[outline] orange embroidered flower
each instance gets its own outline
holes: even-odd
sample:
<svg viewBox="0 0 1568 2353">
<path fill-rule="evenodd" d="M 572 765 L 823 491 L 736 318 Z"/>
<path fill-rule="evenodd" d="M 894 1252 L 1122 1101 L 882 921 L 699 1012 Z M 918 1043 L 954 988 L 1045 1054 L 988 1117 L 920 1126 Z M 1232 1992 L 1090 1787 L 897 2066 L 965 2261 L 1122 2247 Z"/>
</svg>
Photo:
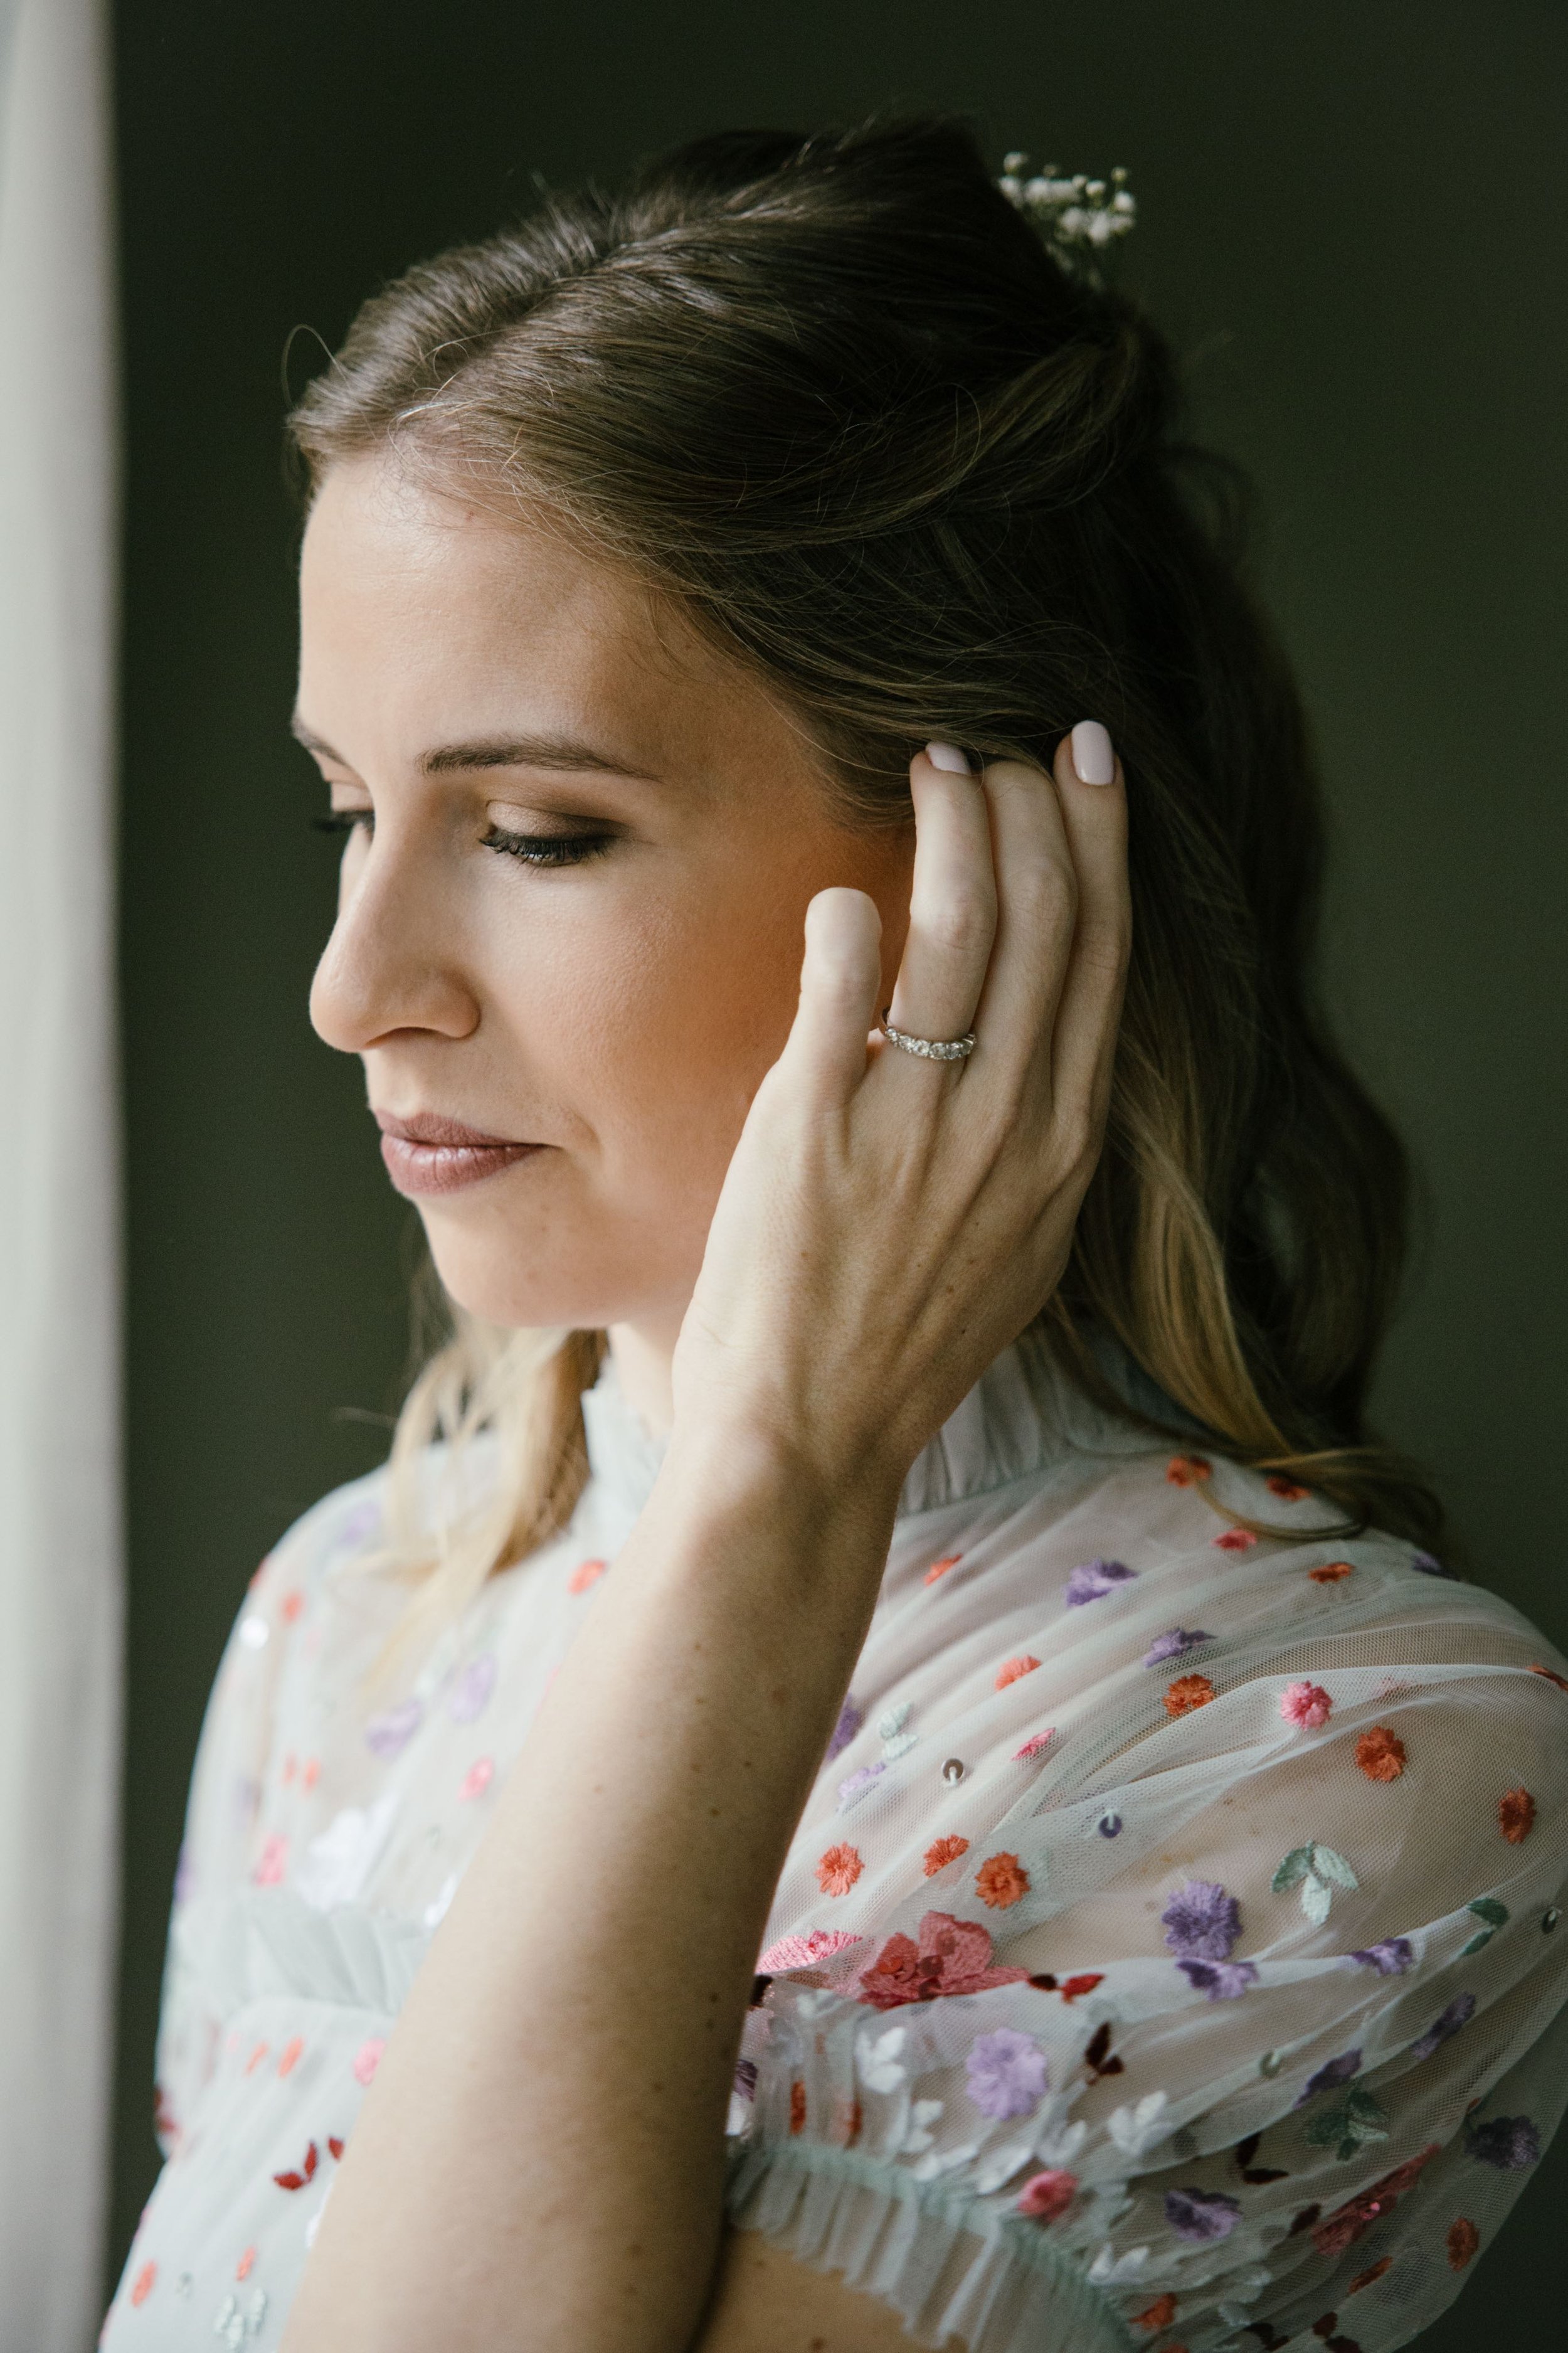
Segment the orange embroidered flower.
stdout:
<svg viewBox="0 0 1568 2353">
<path fill-rule="evenodd" d="M 937 1560 L 926 1572 L 922 1581 L 927 1586 L 933 1584 L 960 1563 L 962 1556 L 954 1555 Z"/>
<path fill-rule="evenodd" d="M 998 1671 L 994 1680 L 994 1688 L 1001 1690 L 1037 1669 L 1041 1662 L 1031 1655 L 1025 1654 L 1008 1659 Z"/>
<path fill-rule="evenodd" d="M 1479 2233 L 1474 2222 L 1467 2217 L 1455 2219 L 1447 2234 L 1447 2257 L 1451 2268 L 1457 2272 L 1463 2271 L 1472 2260 L 1479 2248 Z"/>
<path fill-rule="evenodd" d="M 1216 1548 L 1230 1551 L 1242 1551 L 1254 1546 L 1258 1541 L 1257 1535 L 1250 1530 L 1239 1527 L 1231 1527 L 1211 1540 Z"/>
<path fill-rule="evenodd" d="M 278 2073 L 280 2078 L 287 2077 L 293 2070 L 304 2050 L 303 2037 L 296 2035 L 289 2039 L 279 2056 L 278 2066 Z"/>
<path fill-rule="evenodd" d="M 1142 2313 L 1134 2316 L 1133 2325 L 1152 2331 L 1163 2329 L 1171 2324 L 1177 2308 L 1177 2300 L 1173 2294 L 1166 2291 Z"/>
<path fill-rule="evenodd" d="M 850 1892 L 861 1875 L 864 1866 L 858 1850 L 849 1843 L 839 1843 L 826 1851 L 816 1867 L 816 1876 L 824 1894 L 836 1898 Z"/>
<path fill-rule="evenodd" d="M 930 1879 L 968 1852 L 970 1841 L 962 1836 L 949 1835 L 938 1839 L 926 1850 L 923 1860 L 923 1874 Z"/>
<path fill-rule="evenodd" d="M 859 2099 L 840 2097 L 835 2104 L 833 2126 L 830 2137 L 835 2145 L 846 2147 L 853 2147 L 858 2139 L 863 2122 L 863 2110 Z"/>
<path fill-rule="evenodd" d="M 1380 1783 L 1389 1783 L 1403 1773 L 1406 1761 L 1406 1751 L 1401 1739 L 1389 1727 L 1376 1726 L 1363 1733 L 1357 1741 L 1354 1754 L 1357 1766 L 1369 1778 Z"/>
<path fill-rule="evenodd" d="M 1392 2256 L 1385 2256 L 1352 2277 L 1346 2291 L 1347 2295 L 1357 2294 L 1384 2275 L 1392 2266 L 1393 2260 Z"/>
<path fill-rule="evenodd" d="M 1519 1845 L 1527 1837 L 1534 1824 L 1536 1810 L 1535 1801 L 1528 1790 L 1521 1787 L 1507 1792 L 1499 1802 L 1498 1815 L 1502 1835 L 1510 1844 Z"/>
<path fill-rule="evenodd" d="M 1353 1564 L 1341 1561 L 1318 1566 L 1308 1571 L 1311 1580 L 1325 1585 L 1341 1581 L 1353 1573 Z"/>
<path fill-rule="evenodd" d="M 975 1887 L 980 1899 L 990 1908 L 1005 1909 L 1017 1903 L 1030 1887 L 1030 1877 L 1016 1854 L 1005 1852 L 988 1858 L 976 1875 Z"/>
<path fill-rule="evenodd" d="M 291 1624 L 297 1620 L 303 1609 L 305 1598 L 303 1592 L 298 1588 L 290 1589 L 283 1598 L 280 1606 L 280 1613 L 285 1622 Z"/>
<path fill-rule="evenodd" d="M 1168 1714 L 1173 1717 L 1178 1717 L 1210 1703 L 1215 1696 L 1215 1686 L 1207 1677 L 1199 1673 L 1191 1673 L 1177 1678 L 1169 1685 L 1163 1698 L 1163 1704 Z"/>
<path fill-rule="evenodd" d="M 1168 1482 L 1184 1488 L 1207 1481 L 1212 1475 L 1212 1465 L 1206 1459 L 1194 1456 L 1175 1456 L 1168 1463 L 1165 1476 Z"/>
<path fill-rule="evenodd" d="M 1278 1473 L 1268 1475 L 1266 1483 L 1270 1493 L 1282 1501 L 1292 1503 L 1307 1500 L 1309 1493 L 1308 1489 Z"/>
<path fill-rule="evenodd" d="M 1547 1666 L 1533 1662 L 1529 1671 L 1549 1681 L 1562 1691 L 1568 1692 L 1568 1679 Z"/>
<path fill-rule="evenodd" d="M 567 1591 L 574 1595 L 579 1595 L 589 1589 L 605 1572 L 609 1563 L 603 1559 L 594 1558 L 583 1561 L 574 1567 L 567 1579 Z"/>
<path fill-rule="evenodd" d="M 806 2119 L 806 2098 L 805 2085 L 800 2080 L 791 2082 L 790 2092 L 790 2112 L 789 2131 L 792 2137 L 804 2132 Z"/>
<path fill-rule="evenodd" d="M 247 2278 L 256 2263 L 258 2251 L 254 2244 L 247 2247 L 241 2255 L 237 2265 L 235 2274 L 237 2281 L 243 2282 Z"/>
<path fill-rule="evenodd" d="M 268 2054 L 269 2045 L 265 2042 L 259 2042 L 252 2049 L 246 2063 L 245 2072 L 247 2076 L 252 2074 Z"/>
<path fill-rule="evenodd" d="M 139 2306 L 144 2303 L 154 2286 L 157 2275 L 157 2263 L 151 2261 L 144 2264 L 139 2272 L 132 2287 L 130 2300 L 133 2306 Z"/>
<path fill-rule="evenodd" d="M 314 1788 L 319 1778 L 321 1769 L 321 1761 L 319 1757 L 311 1757 L 306 1759 L 301 1770 L 300 1780 L 302 1789 L 308 1793 Z"/>
</svg>

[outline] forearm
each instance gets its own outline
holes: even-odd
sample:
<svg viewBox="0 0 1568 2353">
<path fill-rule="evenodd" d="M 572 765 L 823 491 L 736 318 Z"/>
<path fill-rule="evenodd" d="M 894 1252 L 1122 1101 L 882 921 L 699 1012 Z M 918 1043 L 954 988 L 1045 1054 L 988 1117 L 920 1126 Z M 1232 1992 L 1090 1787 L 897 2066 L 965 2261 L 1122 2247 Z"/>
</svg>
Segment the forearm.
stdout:
<svg viewBox="0 0 1568 2353">
<path fill-rule="evenodd" d="M 678 2353 L 697 2328 L 719 2242 L 725 2108 L 751 1978 L 775 1883 L 870 1617 L 891 1525 L 893 1493 L 858 1482 L 852 1504 L 827 1498 L 784 1472 L 698 1461 L 676 1451 L 553 1685 L 509 1779 L 493 1823 L 422 1968 L 357 2127 L 290 2320 L 287 2353 L 401 2353 L 404 2347 L 523 2353 L 571 2344 L 574 2353 Z"/>
</svg>

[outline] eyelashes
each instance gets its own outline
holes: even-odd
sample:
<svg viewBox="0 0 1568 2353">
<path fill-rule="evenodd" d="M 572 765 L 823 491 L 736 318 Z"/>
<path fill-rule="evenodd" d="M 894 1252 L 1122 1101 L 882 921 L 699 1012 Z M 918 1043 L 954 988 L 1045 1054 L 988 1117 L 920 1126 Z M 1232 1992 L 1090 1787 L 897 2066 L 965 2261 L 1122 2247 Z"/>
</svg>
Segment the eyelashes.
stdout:
<svg viewBox="0 0 1568 2353">
<path fill-rule="evenodd" d="M 535 867 L 558 868 L 581 864 L 608 850 L 616 838 L 606 834 L 533 836 L 513 833 L 493 826 L 480 839 L 480 846 Z M 374 833 L 374 812 L 344 810 L 315 815 L 310 819 L 313 829 L 343 839 L 362 827 L 368 834 Z"/>
</svg>

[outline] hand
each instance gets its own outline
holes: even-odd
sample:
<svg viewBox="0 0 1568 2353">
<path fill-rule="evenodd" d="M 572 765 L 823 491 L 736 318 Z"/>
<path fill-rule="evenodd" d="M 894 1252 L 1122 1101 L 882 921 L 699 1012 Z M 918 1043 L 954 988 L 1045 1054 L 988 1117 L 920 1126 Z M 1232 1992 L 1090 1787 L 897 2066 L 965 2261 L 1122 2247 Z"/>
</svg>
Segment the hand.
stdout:
<svg viewBox="0 0 1568 2353">
<path fill-rule="evenodd" d="M 997 762 L 978 777 L 947 771 L 921 753 L 910 769 L 917 828 L 910 928 L 888 1018 L 896 1029 L 935 1040 L 977 1032 L 973 1054 L 956 1063 L 916 1059 L 879 1036 L 880 921 L 872 900 L 851 888 L 820 892 L 807 908 L 799 1008 L 784 1050 L 754 1097 L 715 1209 L 700 1277 L 674 1354 L 672 1454 L 755 1450 L 827 1495 L 853 1481 L 890 1502 L 919 1450 L 1049 1297 L 1068 1261 L 1076 1216 L 1101 1148 L 1131 929 L 1122 771 L 1107 786 L 1080 781 L 1068 736 L 1058 748 L 1054 779 L 1023 763 Z"/>
</svg>

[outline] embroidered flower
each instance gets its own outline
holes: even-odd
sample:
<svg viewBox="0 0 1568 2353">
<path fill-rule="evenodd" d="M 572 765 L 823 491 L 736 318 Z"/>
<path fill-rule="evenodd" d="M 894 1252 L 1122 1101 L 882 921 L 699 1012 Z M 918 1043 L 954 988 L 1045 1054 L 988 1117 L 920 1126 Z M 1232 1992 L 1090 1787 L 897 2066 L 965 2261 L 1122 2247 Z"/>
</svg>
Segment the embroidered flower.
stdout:
<svg viewBox="0 0 1568 2353">
<path fill-rule="evenodd" d="M 482 1714 L 493 1693 L 499 1672 L 498 1661 L 493 1653 L 486 1652 L 470 1661 L 458 1675 L 447 1701 L 447 1712 L 452 1721 L 460 1724 L 472 1723 Z"/>
<path fill-rule="evenodd" d="M 1177 1627 L 1157 1636 L 1142 1661 L 1145 1669 L 1152 1669 L 1168 1660 L 1215 1639 L 1210 1633 L 1198 1630 L 1187 1630 Z"/>
<path fill-rule="evenodd" d="M 799 2136 L 805 2129 L 806 2119 L 806 2096 L 804 2084 L 797 2079 L 790 2084 L 789 2133 L 793 2137 Z"/>
<path fill-rule="evenodd" d="M 1016 2211 L 1047 2224 L 1064 2212 L 1070 2204 L 1078 2188 L 1078 2178 L 1068 2170 L 1048 2169 L 1032 2176 L 1023 2186 L 1016 2201 Z"/>
<path fill-rule="evenodd" d="M 1354 2077 L 1362 2065 L 1362 2051 L 1356 2047 L 1326 2063 L 1309 2078 L 1293 2105 L 1298 2110 L 1324 2090 L 1342 2085 Z"/>
<path fill-rule="evenodd" d="M 1211 1539 L 1215 1547 L 1229 1552 L 1244 1551 L 1257 1546 L 1258 1536 L 1249 1529 L 1232 1526 Z"/>
<path fill-rule="evenodd" d="M 925 1573 L 921 1583 L 927 1586 L 934 1584 L 960 1563 L 963 1555 L 952 1555 L 935 1561 Z"/>
<path fill-rule="evenodd" d="M 289 2040 L 279 2056 L 277 2072 L 280 2078 L 286 2078 L 292 2071 L 304 2051 L 303 2038 L 297 2034 Z"/>
<path fill-rule="evenodd" d="M 1355 1762 L 1363 1774 L 1375 1782 L 1388 1783 L 1403 1774 L 1407 1759 L 1404 1743 L 1388 1726 L 1375 1726 L 1361 1735 L 1355 1746 Z"/>
<path fill-rule="evenodd" d="M 374 2080 L 385 2048 L 385 2037 L 371 2037 L 362 2043 L 352 2063 L 352 2071 L 355 2079 L 362 2086 L 368 2087 Z"/>
<path fill-rule="evenodd" d="M 416 1697 L 411 1696 L 393 1706 L 372 1716 L 367 1723 L 364 1733 L 365 1745 L 378 1757 L 388 1760 L 399 1755 L 419 1726 L 423 1717 L 423 1705 Z"/>
<path fill-rule="evenodd" d="M 1163 1704 L 1170 1716 L 1178 1717 L 1209 1704 L 1215 1696 L 1215 1686 L 1206 1676 L 1197 1673 L 1190 1673 L 1175 1679 L 1168 1687 L 1163 1696 Z"/>
<path fill-rule="evenodd" d="M 1394 2257 L 1384 2256 L 1353 2276 L 1345 2292 L 1348 2296 L 1360 2293 L 1384 2276 L 1392 2267 Z"/>
<path fill-rule="evenodd" d="M 1219 1883 L 1188 1880 L 1170 1899 L 1161 1915 L 1166 1948 L 1181 1959 L 1226 1961 L 1241 1932 L 1239 1903 Z"/>
<path fill-rule="evenodd" d="M 1026 1654 L 1008 1659 L 997 1672 L 994 1681 L 994 1688 L 1000 1691 L 1039 1668 L 1041 1662 L 1031 1655 Z"/>
<path fill-rule="evenodd" d="M 1288 1852 L 1271 1877 L 1271 1889 L 1280 1894 L 1300 1884 L 1301 1907 L 1308 1919 L 1318 1926 L 1329 1918 L 1334 1886 L 1352 1892 L 1359 1887 L 1358 1876 L 1345 1858 L 1329 1846 L 1314 1841 Z"/>
<path fill-rule="evenodd" d="M 130 2300 L 132 2306 L 139 2307 L 147 2300 L 156 2283 L 158 2268 L 156 2261 L 149 2261 L 142 2266 L 136 2276 L 130 2293 Z"/>
<path fill-rule="evenodd" d="M 982 1866 L 976 1876 L 975 1890 L 981 1900 L 991 1909 L 1008 1909 L 1022 1898 L 1030 1887 L 1030 1876 L 1015 1853 L 1003 1852 L 989 1858 Z"/>
<path fill-rule="evenodd" d="M 1137 1573 L 1121 1562 L 1098 1558 L 1072 1568 L 1066 1589 L 1065 1607 L 1082 1606 L 1104 1597 L 1135 1577 Z"/>
<path fill-rule="evenodd" d="M 1540 2133 L 1533 2121 L 1524 2116 L 1514 2117 L 1496 2117 L 1479 2125 L 1466 2126 L 1466 2152 L 1473 2158 L 1500 2170 L 1523 2169 L 1538 2162 L 1541 2153 Z"/>
<path fill-rule="evenodd" d="M 1398 2198 L 1412 2187 L 1426 2165 L 1442 2153 L 1442 2145 L 1435 2142 L 1319 2221 L 1317 2208 L 1308 2208 L 1292 2226 L 1292 2230 L 1311 2228 L 1314 2245 L 1319 2254 L 1335 2259 L 1363 2236 L 1369 2228 L 1394 2207 Z"/>
<path fill-rule="evenodd" d="M 1178 1455 L 1171 1459 L 1167 1466 L 1165 1476 L 1169 1482 L 1183 1488 L 1204 1482 L 1212 1478 L 1212 1465 L 1205 1457 Z"/>
<path fill-rule="evenodd" d="M 861 1875 L 864 1868 L 862 1859 L 855 1847 L 847 1843 L 838 1843 L 828 1849 L 816 1865 L 816 1876 L 824 1894 L 833 1897 L 843 1896 L 850 1892 Z"/>
<path fill-rule="evenodd" d="M 1331 1695 L 1322 1687 L 1307 1681 L 1298 1681 L 1288 1685 L 1279 1699 L 1279 1712 L 1282 1718 L 1299 1729 L 1320 1729 L 1329 1719 L 1332 1705 Z"/>
<path fill-rule="evenodd" d="M 1025 1980 L 1028 1973 L 1021 1968 L 994 1965 L 991 1936 L 983 1925 L 935 1911 L 924 1914 L 917 1927 L 918 1941 L 899 1931 L 888 1938 L 872 1962 L 858 1975 L 859 1999 L 881 2010 L 940 1997 L 967 1995 Z"/>
<path fill-rule="evenodd" d="M 962 1836 L 950 1835 L 937 1839 L 926 1849 L 923 1860 L 923 1875 L 930 1879 L 968 1852 L 970 1841 Z"/>
<path fill-rule="evenodd" d="M 255 2264 L 258 2253 L 257 2247 L 253 2243 L 244 2250 L 236 2266 L 235 2277 L 237 2281 L 241 2283 L 247 2278 Z"/>
<path fill-rule="evenodd" d="M 1163 2192 L 1163 2206 L 1168 2225 L 1182 2240 L 1196 2244 L 1220 2241 L 1228 2236 L 1241 2220 L 1242 2209 L 1239 2200 L 1226 2193 L 1194 2189 L 1175 2189 Z"/>
<path fill-rule="evenodd" d="M 1055 1736 L 1055 1728 L 1051 1727 L 1033 1735 L 1026 1740 L 1015 1753 L 1014 1761 L 1027 1761 L 1044 1751 Z"/>
<path fill-rule="evenodd" d="M 862 2030 L 857 2043 L 856 2063 L 862 2082 L 872 2091 L 886 2094 L 899 2091 L 908 2080 L 908 2069 L 901 2057 L 909 2038 L 906 2027 L 892 2027 L 875 2036 Z"/>
<path fill-rule="evenodd" d="M 1386 1976 L 1402 1973 L 1412 1966 L 1415 1957 L 1411 1942 L 1403 1936 L 1379 1941 L 1369 1947 L 1353 1951 L 1349 1957 L 1355 1963 L 1374 1968 L 1380 1975 Z"/>
<path fill-rule="evenodd" d="M 1506 1841 L 1514 1846 L 1521 1843 L 1531 1831 L 1536 1817 L 1535 1801 L 1529 1790 L 1521 1786 L 1510 1791 L 1499 1801 L 1498 1817 L 1500 1830 Z"/>
<path fill-rule="evenodd" d="M 1309 1490 L 1279 1473 L 1273 1473 L 1267 1477 L 1266 1483 L 1269 1492 L 1280 1500 L 1289 1503 L 1295 1503 L 1308 1500 Z"/>
<path fill-rule="evenodd" d="M 567 1579 L 567 1591 L 573 1595 L 580 1595 L 586 1591 L 603 1577 L 608 1567 L 608 1562 L 601 1558 L 591 1558 L 581 1562 L 574 1568 Z"/>
<path fill-rule="evenodd" d="M 494 1762 L 489 1757 L 481 1757 L 473 1762 L 460 1782 L 458 1792 L 458 1800 L 470 1803 L 484 1794 L 490 1785 L 494 1776 Z"/>
<path fill-rule="evenodd" d="M 832 1761 L 852 1742 L 861 1729 L 864 1719 L 862 1711 L 851 1694 L 846 1696 L 826 1749 L 826 1761 Z"/>
<path fill-rule="evenodd" d="M 839 1951 L 865 1940 L 856 1933 L 836 1930 L 812 1929 L 801 1934 L 790 1934 L 772 1944 L 760 1957 L 757 1966 L 758 1975 L 780 1975 L 812 1966 Z"/>
<path fill-rule="evenodd" d="M 1314 1567 L 1308 1573 L 1311 1581 L 1325 1585 L 1340 1582 L 1352 1574 L 1354 1564 L 1343 1561 L 1337 1561 Z"/>
<path fill-rule="evenodd" d="M 1258 1977 L 1256 1966 L 1248 1962 L 1209 1961 L 1198 1959 L 1181 1959 L 1174 1964 L 1187 1978 L 1194 1988 L 1204 1991 L 1210 2001 L 1239 1998 Z"/>
<path fill-rule="evenodd" d="M 1456 2273 L 1464 2271 L 1479 2249 L 1479 2234 L 1475 2223 L 1467 2217 L 1455 2219 L 1447 2234 L 1446 2242 L 1449 2265 Z"/>
<path fill-rule="evenodd" d="M 996 2120 L 1031 2115 L 1047 2088 L 1047 2066 L 1045 2053 L 1031 2037 L 1008 2027 L 975 2038 L 966 2060 L 966 2086 L 969 2099 L 983 2114 Z"/>
<path fill-rule="evenodd" d="M 1158 2331 L 1168 2327 L 1174 2318 L 1177 2308 L 1177 2299 L 1173 2294 L 1168 2291 L 1159 2296 L 1141 2313 L 1133 2317 L 1133 2325 L 1150 2331 Z"/>
<path fill-rule="evenodd" d="M 872 1785 L 887 1769 L 886 1759 L 878 1759 L 858 1768 L 838 1784 L 838 1811 L 847 1811 L 866 1795 Z"/>
<path fill-rule="evenodd" d="M 273 1832 L 267 1835 L 252 1874 L 254 1883 L 259 1886 L 274 1886 L 282 1883 L 286 1874 L 289 1842 L 286 1833 Z"/>
<path fill-rule="evenodd" d="M 1137 2160 L 1173 2129 L 1164 2116 L 1169 2105 L 1168 2094 L 1158 2089 L 1134 2103 L 1118 2106 L 1106 2120 L 1112 2142 L 1128 2157 Z"/>
<path fill-rule="evenodd" d="M 1411 2058 L 1419 2061 L 1431 2056 L 1442 2044 L 1468 2022 L 1476 2009 L 1476 1997 L 1472 1992 L 1465 1991 L 1455 1997 L 1431 2026 L 1411 2045 Z"/>
</svg>

